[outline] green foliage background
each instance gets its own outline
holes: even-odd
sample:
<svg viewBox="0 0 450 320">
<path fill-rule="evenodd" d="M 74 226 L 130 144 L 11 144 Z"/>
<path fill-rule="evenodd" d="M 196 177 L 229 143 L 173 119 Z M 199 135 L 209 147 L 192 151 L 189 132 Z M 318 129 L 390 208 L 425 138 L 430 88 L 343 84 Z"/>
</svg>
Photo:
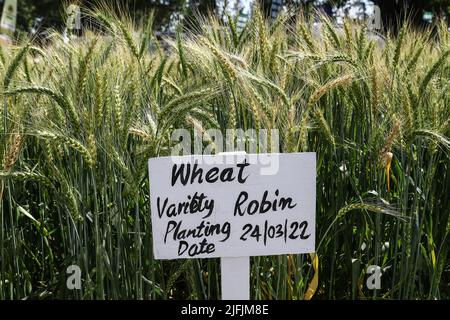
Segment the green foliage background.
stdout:
<svg viewBox="0 0 450 320">
<path fill-rule="evenodd" d="M 281 152 L 315 151 L 317 155 L 317 252 L 318 270 L 314 270 L 310 255 L 295 255 L 251 258 L 251 297 L 257 299 L 304 299 L 310 285 L 316 299 L 448 299 L 450 291 L 449 235 L 450 229 L 450 38 L 445 23 L 436 24 L 437 36 L 429 30 L 418 32 L 405 23 L 398 36 L 378 40 L 363 26 L 347 21 L 342 29 L 337 29 L 324 17 L 321 32 L 314 31 L 311 21 L 298 14 L 282 15 L 274 22 L 268 22 L 258 10 L 242 32 L 238 33 L 233 17 L 222 23 L 214 18 L 206 19 L 195 32 L 187 31 L 167 40 L 165 50 L 153 32 L 153 20 L 138 28 L 115 11 L 102 9 L 88 12 L 106 28 L 103 34 L 86 31 L 83 38 L 65 41 L 60 33 L 53 33 L 43 48 L 27 41 L 0 49 L 1 108 L 0 179 L 0 299 L 176 299 L 220 299 L 220 272 L 218 259 L 159 261 L 153 260 L 147 169 L 147 158 L 168 155 L 174 142 L 169 139 L 173 129 L 185 128 L 202 133 L 208 128 L 279 129 Z M 381 290 L 370 291 L 365 287 L 366 267 L 378 264 L 384 271 Z M 73 264 L 81 266 L 83 278 L 82 290 L 69 291 L 66 286 L 66 268 Z M 311 285 L 314 276 L 318 278 L 317 286 Z"/>
</svg>

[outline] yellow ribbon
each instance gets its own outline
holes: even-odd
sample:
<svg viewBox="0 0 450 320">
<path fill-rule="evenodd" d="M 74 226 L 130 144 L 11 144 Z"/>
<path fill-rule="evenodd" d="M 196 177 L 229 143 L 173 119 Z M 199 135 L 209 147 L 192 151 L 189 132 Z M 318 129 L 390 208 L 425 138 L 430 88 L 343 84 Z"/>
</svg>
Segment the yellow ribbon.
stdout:
<svg viewBox="0 0 450 320">
<path fill-rule="evenodd" d="M 306 292 L 305 293 L 304 298 L 305 300 L 309 300 L 312 298 L 316 291 L 318 286 L 319 272 L 319 261 L 318 257 L 316 253 L 310 253 L 310 257 L 311 257 L 314 270 L 314 275 L 310 283 Z"/>
<path fill-rule="evenodd" d="M 387 189 L 389 193 L 390 191 L 390 177 L 391 163 L 393 156 L 394 155 L 390 152 L 388 152 L 387 155 L 386 173 L 387 179 Z"/>
</svg>

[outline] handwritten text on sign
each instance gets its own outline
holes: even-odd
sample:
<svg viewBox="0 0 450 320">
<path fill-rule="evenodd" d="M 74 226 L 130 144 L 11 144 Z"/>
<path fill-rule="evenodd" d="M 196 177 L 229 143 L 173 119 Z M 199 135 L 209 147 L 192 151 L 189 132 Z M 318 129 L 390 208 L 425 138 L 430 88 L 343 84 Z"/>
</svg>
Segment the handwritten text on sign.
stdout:
<svg viewBox="0 0 450 320">
<path fill-rule="evenodd" d="M 316 162 L 314 153 L 292 153 L 294 154 L 246 155 L 235 156 L 225 155 L 168 157 L 155 158 L 149 159 L 149 168 L 152 227 L 155 259 L 163 259 L 252 256 L 297 253 L 307 253 L 315 251 L 315 222 Z M 260 160 L 265 157 L 277 162 L 276 170 L 264 170 L 264 162 Z"/>
</svg>

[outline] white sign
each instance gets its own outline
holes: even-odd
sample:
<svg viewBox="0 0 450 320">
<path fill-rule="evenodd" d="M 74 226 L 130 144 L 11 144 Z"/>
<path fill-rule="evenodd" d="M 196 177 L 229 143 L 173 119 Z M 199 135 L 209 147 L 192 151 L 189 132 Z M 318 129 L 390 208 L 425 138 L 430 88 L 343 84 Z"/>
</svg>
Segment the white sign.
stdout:
<svg viewBox="0 0 450 320">
<path fill-rule="evenodd" d="M 149 159 L 149 168 L 151 213 L 154 253 L 156 259 L 202 258 L 252 256 L 306 253 L 315 251 L 316 160 L 314 153 L 294 153 L 290 154 L 227 155 L 164 157 Z"/>
</svg>

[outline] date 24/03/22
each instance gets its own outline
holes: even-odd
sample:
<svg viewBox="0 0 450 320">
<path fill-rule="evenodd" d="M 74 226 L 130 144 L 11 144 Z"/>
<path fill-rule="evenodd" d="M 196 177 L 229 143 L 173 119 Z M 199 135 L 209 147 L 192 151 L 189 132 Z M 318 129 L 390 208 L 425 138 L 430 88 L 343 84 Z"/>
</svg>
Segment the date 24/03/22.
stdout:
<svg viewBox="0 0 450 320">
<path fill-rule="evenodd" d="M 225 305 L 225 309 L 218 308 L 213 306 L 209 307 L 205 306 L 194 306 L 190 304 L 181 308 L 181 315 L 205 315 L 212 318 L 216 312 L 232 317 L 236 316 L 241 317 L 245 315 L 269 315 L 269 305 L 241 305 L 243 304 L 231 305 L 229 304 Z"/>
<path fill-rule="evenodd" d="M 263 241 L 265 246 L 269 238 L 270 239 L 282 238 L 286 243 L 288 239 L 294 240 L 296 239 L 307 240 L 311 235 L 307 233 L 308 225 L 307 221 L 296 222 L 298 221 L 288 221 L 288 219 L 285 219 L 284 223 L 275 225 L 269 225 L 268 219 L 261 225 L 258 224 L 254 225 L 249 223 L 244 225 L 242 229 L 243 232 L 239 240 L 246 241 L 252 238 L 258 242 Z"/>
</svg>

